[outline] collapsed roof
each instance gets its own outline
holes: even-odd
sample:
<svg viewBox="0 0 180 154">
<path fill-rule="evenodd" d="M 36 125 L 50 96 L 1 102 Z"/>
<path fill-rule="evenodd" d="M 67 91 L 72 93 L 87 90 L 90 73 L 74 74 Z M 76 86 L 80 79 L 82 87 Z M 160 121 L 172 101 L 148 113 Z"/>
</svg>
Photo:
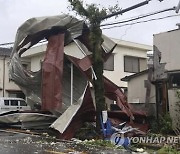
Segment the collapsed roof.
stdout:
<svg viewBox="0 0 180 154">
<path fill-rule="evenodd" d="M 93 99 L 90 99 L 89 95 L 93 96 L 88 92 L 88 97 L 86 95 L 90 88 L 88 85 L 92 80 L 92 76 L 96 76 L 93 70 L 91 59 L 91 53 L 88 41 L 89 31 L 88 27 L 85 22 L 65 14 L 57 16 L 33 18 L 28 20 L 18 28 L 16 37 L 10 62 L 10 79 L 14 81 L 22 90 L 30 101 L 28 102 L 31 106 L 40 105 L 44 109 L 49 110 L 56 114 L 64 114 L 65 119 L 71 121 L 73 117 L 78 111 L 85 100 L 85 97 L 93 103 Z M 41 69 L 37 72 L 32 72 L 25 69 L 21 63 L 21 55 L 34 45 L 43 39 L 47 39 L 48 43 L 45 58 Z M 117 104 L 129 117 L 134 118 L 125 96 L 120 88 L 108 79 L 104 77 L 105 92 L 105 96 L 117 102 Z M 74 42 L 83 54 L 83 58 L 80 59 L 68 53 L 64 53 L 64 46 L 65 46 L 72 42 Z M 102 44 L 102 48 L 104 52 L 104 60 L 106 60 L 116 46 L 110 39 L 103 35 L 104 42 Z M 70 94 L 70 68 L 68 62 L 72 63 L 75 67 L 74 79 L 75 81 L 73 85 L 74 93 L 73 104 L 70 104 L 71 95 Z M 92 105 L 90 110 L 86 108 L 84 111 L 96 110 Z M 57 130 L 62 130 L 61 134 L 69 125 Z M 69 110 L 74 112 L 69 115 L 65 116 Z M 63 122 L 63 116 L 60 116 L 60 121 Z"/>
</svg>

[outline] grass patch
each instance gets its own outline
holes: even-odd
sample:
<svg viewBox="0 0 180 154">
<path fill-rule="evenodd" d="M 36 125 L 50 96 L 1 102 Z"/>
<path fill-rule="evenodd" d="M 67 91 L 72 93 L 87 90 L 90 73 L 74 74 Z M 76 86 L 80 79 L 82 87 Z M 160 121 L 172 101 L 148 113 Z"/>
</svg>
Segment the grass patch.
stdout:
<svg viewBox="0 0 180 154">
<path fill-rule="evenodd" d="M 125 149 L 121 146 L 117 146 L 111 143 L 111 141 L 98 139 L 99 140 L 95 140 L 94 139 L 90 140 L 87 140 L 83 141 L 84 144 L 98 146 L 103 147 L 112 148 L 115 149 L 113 148 L 118 149 Z"/>
<path fill-rule="evenodd" d="M 163 147 L 157 151 L 157 154 L 180 154 L 180 151 L 177 151 L 174 147 L 170 146 L 165 146 Z"/>
</svg>

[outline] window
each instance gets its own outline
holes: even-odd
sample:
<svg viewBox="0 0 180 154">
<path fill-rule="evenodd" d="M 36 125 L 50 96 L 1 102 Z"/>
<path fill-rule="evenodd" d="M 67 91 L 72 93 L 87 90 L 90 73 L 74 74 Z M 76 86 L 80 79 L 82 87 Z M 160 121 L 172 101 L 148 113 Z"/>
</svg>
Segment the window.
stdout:
<svg viewBox="0 0 180 154">
<path fill-rule="evenodd" d="M 20 106 L 27 106 L 26 102 L 21 100 L 20 101 Z"/>
<path fill-rule="evenodd" d="M 25 96 L 23 92 L 19 91 L 8 91 L 8 96 L 10 97 L 17 98 L 21 98 L 25 99 Z"/>
<path fill-rule="evenodd" d="M 110 71 L 114 71 L 114 54 L 111 54 L 110 56 L 104 64 L 104 70 Z"/>
<path fill-rule="evenodd" d="M 18 106 L 18 100 L 10 100 L 11 104 L 11 106 Z"/>
<path fill-rule="evenodd" d="M 27 69 L 28 68 L 28 64 L 23 64 L 21 65 L 25 68 L 23 69 Z"/>
<path fill-rule="evenodd" d="M 30 68 L 30 62 L 22 61 L 21 60 L 23 68 L 27 70 L 30 70 L 31 66 Z"/>
<path fill-rule="evenodd" d="M 126 87 L 121 87 L 122 91 L 123 91 L 125 96 L 127 97 L 128 93 L 128 88 Z"/>
<path fill-rule="evenodd" d="M 180 73 L 173 73 L 169 75 L 169 87 L 172 88 L 180 88 Z"/>
<path fill-rule="evenodd" d="M 138 73 L 140 70 L 140 65 L 139 62 L 140 64 L 139 59 L 141 58 L 129 56 L 124 56 L 124 71 L 127 72 L 134 73 Z"/>
<path fill-rule="evenodd" d="M 4 105 L 9 106 L 9 100 L 4 100 Z"/>
</svg>

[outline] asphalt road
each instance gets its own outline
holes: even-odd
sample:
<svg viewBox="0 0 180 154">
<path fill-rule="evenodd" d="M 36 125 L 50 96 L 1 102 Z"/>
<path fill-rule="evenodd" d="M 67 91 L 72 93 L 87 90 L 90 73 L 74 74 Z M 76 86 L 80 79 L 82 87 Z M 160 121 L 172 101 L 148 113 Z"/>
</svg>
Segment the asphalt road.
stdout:
<svg viewBox="0 0 180 154">
<path fill-rule="evenodd" d="M 128 154 L 130 153 L 126 151 L 122 151 L 114 149 L 107 149 L 103 147 L 102 148 L 98 148 L 93 146 L 81 145 L 68 141 L 58 141 L 50 137 L 45 137 L 34 135 L 23 133 L 19 133 L 11 131 L 4 130 L 0 130 L 0 154 L 90 154 L 88 153 L 97 154 L 119 154 Z"/>
</svg>

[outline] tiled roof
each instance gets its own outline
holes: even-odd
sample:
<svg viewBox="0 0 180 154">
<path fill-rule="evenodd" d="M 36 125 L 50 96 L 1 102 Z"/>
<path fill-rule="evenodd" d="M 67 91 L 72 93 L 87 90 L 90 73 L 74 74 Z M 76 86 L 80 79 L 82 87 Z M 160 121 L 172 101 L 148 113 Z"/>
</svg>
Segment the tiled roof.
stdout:
<svg viewBox="0 0 180 154">
<path fill-rule="evenodd" d="M 0 47 L 0 56 L 10 56 L 12 51 L 12 48 L 4 48 Z"/>
</svg>

